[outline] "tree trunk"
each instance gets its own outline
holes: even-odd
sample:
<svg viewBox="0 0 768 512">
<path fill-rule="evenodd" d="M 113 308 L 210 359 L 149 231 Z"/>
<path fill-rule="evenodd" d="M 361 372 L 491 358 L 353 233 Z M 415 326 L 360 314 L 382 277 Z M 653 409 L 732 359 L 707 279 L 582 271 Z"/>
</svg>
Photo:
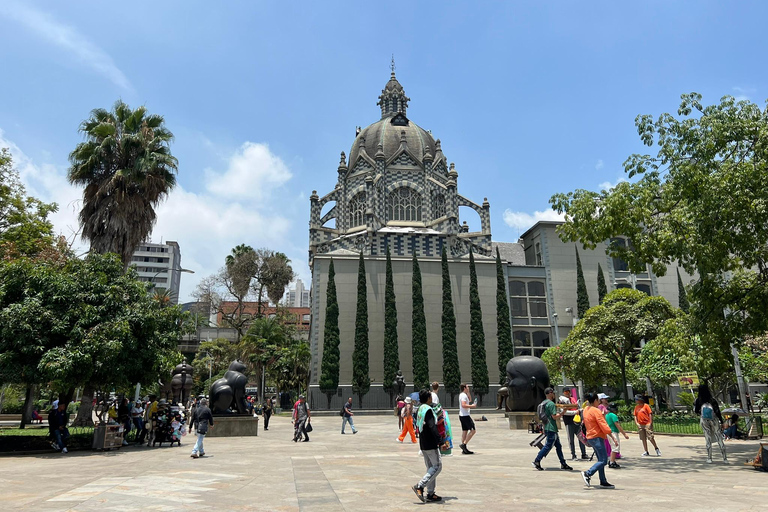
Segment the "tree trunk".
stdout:
<svg viewBox="0 0 768 512">
<path fill-rule="evenodd" d="M 37 385 L 33 384 L 28 384 L 26 389 L 24 406 L 22 410 L 22 416 L 19 428 L 21 429 L 25 429 L 26 425 L 31 422 L 32 413 L 34 405 L 34 399 L 36 395 L 37 389 Z"/>
<path fill-rule="evenodd" d="M 93 413 L 93 403 L 94 389 L 90 386 L 86 385 L 83 389 L 81 400 L 76 419 L 73 424 L 73 426 L 94 426 L 92 415 Z"/>
<path fill-rule="evenodd" d="M 622 392 L 624 396 L 627 401 L 629 400 L 627 385 L 626 373 L 626 369 L 625 365 L 620 365 L 621 369 L 623 388 Z"/>
<path fill-rule="evenodd" d="M 75 389 L 76 388 L 72 387 L 67 389 L 64 393 L 61 393 L 58 397 L 60 401 L 60 403 L 65 403 L 68 408 L 69 403 L 73 401 L 73 398 L 75 394 Z"/>
<path fill-rule="evenodd" d="M 326 393 L 327 399 L 327 409 L 330 410 L 331 402 L 331 400 L 333 393 Z"/>
</svg>

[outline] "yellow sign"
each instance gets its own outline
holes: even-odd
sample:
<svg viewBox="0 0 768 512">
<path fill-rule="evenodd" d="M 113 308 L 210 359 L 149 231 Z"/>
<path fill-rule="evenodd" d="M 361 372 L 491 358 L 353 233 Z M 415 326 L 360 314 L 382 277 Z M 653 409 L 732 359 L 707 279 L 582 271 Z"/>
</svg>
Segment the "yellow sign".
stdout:
<svg viewBox="0 0 768 512">
<path fill-rule="evenodd" d="M 699 379 L 697 373 L 691 372 L 692 373 L 680 374 L 676 377 L 681 388 L 690 390 L 699 386 Z"/>
</svg>

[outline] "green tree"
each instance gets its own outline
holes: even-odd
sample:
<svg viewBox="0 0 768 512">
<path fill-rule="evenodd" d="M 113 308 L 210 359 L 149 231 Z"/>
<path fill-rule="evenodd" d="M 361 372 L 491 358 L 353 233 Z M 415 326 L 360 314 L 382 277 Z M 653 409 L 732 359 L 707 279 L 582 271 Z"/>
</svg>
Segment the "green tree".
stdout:
<svg viewBox="0 0 768 512">
<path fill-rule="evenodd" d="M 577 279 L 577 310 L 579 319 L 583 318 L 590 307 L 590 302 L 581 262 L 577 246 L 575 249 L 576 253 Z"/>
<path fill-rule="evenodd" d="M 686 313 L 689 313 L 690 309 L 689 303 L 687 297 L 687 293 L 678 269 L 676 269 L 677 274 L 678 288 L 679 297 L 678 301 L 680 309 Z"/>
<path fill-rule="evenodd" d="M 471 370 L 472 384 L 474 393 L 478 395 L 481 403 L 483 396 L 489 392 L 489 379 L 486 358 L 485 338 L 482 320 L 482 314 L 475 263 L 472 249 L 470 249 L 470 328 Z"/>
<path fill-rule="evenodd" d="M 339 331 L 339 309 L 335 281 L 335 272 L 332 258 L 328 270 L 328 282 L 326 294 L 326 306 L 323 336 L 323 351 L 321 365 L 321 375 L 319 381 L 320 391 L 326 394 L 328 401 L 328 409 L 330 409 L 331 398 L 337 391 L 339 382 L 340 362 L 340 353 L 339 346 L 340 342 Z"/>
<path fill-rule="evenodd" d="M 100 253 L 118 253 L 126 269 L 130 263 L 135 247 L 148 237 L 156 221 L 155 208 L 176 185 L 177 159 L 171 155 L 170 144 L 174 135 L 166 128 L 163 116 L 151 114 L 142 106 L 133 110 L 119 99 L 110 111 L 101 108 L 92 110 L 90 117 L 81 123 L 80 130 L 87 140 L 78 144 L 69 156 L 71 165 L 67 175 L 71 184 L 84 186 L 83 205 L 80 215 L 81 236 L 90 242 L 92 252 Z"/>
<path fill-rule="evenodd" d="M 0 148 L 0 258 L 6 259 L 22 256 L 35 256 L 45 249 L 54 246 L 53 227 L 47 216 L 57 210 L 57 205 L 53 203 L 48 204 L 26 195 L 25 189 L 21 183 L 18 172 L 14 169 L 11 154 L 6 148 Z"/>
<path fill-rule="evenodd" d="M 428 351 L 426 322 L 422 289 L 422 280 L 419 263 L 414 252 L 413 258 L 412 285 L 412 346 L 413 368 L 414 391 L 418 391 L 429 386 L 429 374 Z"/>
<path fill-rule="evenodd" d="M 355 326 L 355 338 L 352 361 L 353 365 L 353 371 L 352 382 L 353 392 L 358 395 L 359 405 L 362 409 L 362 398 L 368 391 L 370 387 L 369 364 L 369 351 L 368 320 L 367 297 L 367 283 L 364 258 L 361 251 L 359 259 L 356 317 Z"/>
<path fill-rule="evenodd" d="M 598 303 L 602 303 L 605 297 L 607 296 L 608 292 L 605 279 L 604 272 L 599 262 L 598 265 L 598 271 L 597 280 L 598 296 L 599 298 Z"/>
<path fill-rule="evenodd" d="M 268 368 L 275 363 L 282 355 L 282 349 L 290 344 L 290 338 L 277 318 L 262 318 L 254 319 L 250 325 L 247 332 L 238 345 L 238 358 L 249 366 L 255 375 L 260 389 L 259 393 L 262 399 L 265 382 L 265 374 Z"/>
<path fill-rule="evenodd" d="M 510 320 L 510 311 L 508 302 L 508 298 L 502 263 L 498 247 L 496 248 L 497 292 L 497 320 L 498 354 L 499 376 L 501 386 L 506 382 L 506 366 L 508 362 L 514 355 L 514 345 L 512 339 Z"/>
<path fill-rule="evenodd" d="M 650 342 L 656 338 L 665 322 L 676 317 L 678 311 L 671 306 L 667 300 L 659 296 L 648 296 L 636 290 L 620 289 L 608 294 L 603 303 L 590 309 L 571 331 L 559 350 L 548 349 L 545 353 L 545 362 L 556 364 L 558 360 L 564 361 L 562 369 L 555 365 L 550 370 L 564 369 L 567 376 L 575 381 L 580 379 L 590 383 L 601 379 L 612 380 L 615 386 L 620 387 L 626 398 L 626 384 L 632 378 L 635 353 L 642 345 L 641 341 Z M 596 362 L 583 361 L 585 357 L 592 357 Z"/>
<path fill-rule="evenodd" d="M 703 106 L 701 94 L 683 94 L 677 115 L 663 114 L 655 119 L 649 115 L 637 116 L 635 123 L 642 142 L 649 147 L 658 145 L 657 154 L 632 154 L 623 165 L 630 182 L 622 182 L 610 190 L 598 192 L 583 190 L 553 196 L 550 201 L 554 209 L 565 215 L 565 223 L 558 228 L 562 240 L 579 241 L 591 249 L 615 236 L 626 236 L 631 243 L 623 247 L 615 244 L 608 248 L 610 254 L 627 262 L 631 271 L 641 273 L 649 264 L 656 275 L 663 276 L 670 265 L 680 264 L 689 275 L 699 276 L 688 292 L 694 332 L 700 336 L 707 350 L 728 353 L 730 342 L 768 331 L 768 315 L 764 314 L 768 296 L 768 217 L 768 188 L 764 185 L 768 164 L 768 146 L 762 142 L 768 126 L 768 111 L 753 103 L 725 96 L 715 105 Z"/>
<path fill-rule="evenodd" d="M 397 320 L 397 309 L 393 278 L 391 256 L 389 247 L 387 247 L 386 262 L 385 308 L 384 331 L 384 357 L 383 366 L 384 370 L 383 385 L 384 390 L 389 393 L 390 399 L 390 406 L 392 405 L 394 386 L 394 380 L 399 369 L 400 365 L 398 345 Z"/>
<path fill-rule="evenodd" d="M 456 333 L 456 320 L 453 302 L 450 276 L 446 250 L 443 246 L 441 257 L 442 261 L 442 319 L 441 323 L 442 335 L 443 379 L 445 389 L 450 395 L 452 408 L 456 394 L 460 393 L 461 374 L 458 356 Z"/>
</svg>

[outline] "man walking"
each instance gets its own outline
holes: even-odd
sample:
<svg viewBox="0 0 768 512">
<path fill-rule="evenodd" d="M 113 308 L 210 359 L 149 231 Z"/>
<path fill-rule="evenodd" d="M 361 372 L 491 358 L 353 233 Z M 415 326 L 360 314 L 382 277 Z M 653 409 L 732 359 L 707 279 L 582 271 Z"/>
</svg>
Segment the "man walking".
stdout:
<svg viewBox="0 0 768 512">
<path fill-rule="evenodd" d="M 352 430 L 353 434 L 357 433 L 352 417 L 355 415 L 351 412 L 353 397 L 349 397 L 343 408 L 343 417 L 342 421 L 341 434 L 345 434 L 345 427 L 348 422 Z"/>
<path fill-rule="evenodd" d="M 477 407 L 477 399 L 471 402 L 471 392 L 466 384 L 461 384 L 460 386 L 461 392 L 459 398 L 460 405 L 459 410 L 459 415 L 462 431 L 462 441 L 459 445 L 463 454 L 475 454 L 467 448 L 467 445 L 476 433 L 475 425 L 470 415 L 470 409 Z"/>
<path fill-rule="evenodd" d="M 577 434 L 582 425 L 574 423 L 574 418 L 578 412 L 578 408 L 573 408 L 571 409 L 566 409 L 563 413 L 562 419 L 565 426 L 570 448 L 572 460 L 577 460 L 574 442 L 579 446 L 581 454 L 581 458 L 585 460 L 589 458 L 586 453 L 585 445 L 578 440 Z M 558 398 L 559 404 L 570 405 L 577 403 L 571 398 L 571 390 L 567 388 L 563 390 L 563 395 Z"/>
<path fill-rule="evenodd" d="M 657 456 L 661 456 L 661 452 L 656 443 L 654 437 L 652 417 L 653 413 L 649 405 L 646 404 L 642 395 L 635 395 L 636 406 L 633 413 L 638 430 L 638 435 L 643 444 L 644 451 L 641 456 L 645 457 L 649 456 L 647 441 L 649 441 L 653 444 Z"/>
<path fill-rule="evenodd" d="M 432 399 L 431 392 L 427 389 L 422 389 L 419 393 L 420 405 L 417 415 L 417 426 L 420 432 L 419 443 L 427 471 L 420 481 L 411 488 L 422 502 L 430 501 L 435 502 L 442 501 L 441 497 L 435 494 L 436 480 L 442 468 L 440 448 L 447 449 L 447 442 L 440 437 L 437 426 L 437 418 L 432 407 Z"/>
<path fill-rule="evenodd" d="M 540 463 L 542 459 L 548 455 L 552 448 L 554 446 L 563 470 L 572 470 L 573 468 L 568 465 L 564 458 L 558 433 L 558 429 L 556 420 L 562 416 L 556 412 L 556 406 L 554 402 L 555 394 L 553 387 L 547 387 L 545 391 L 546 400 L 539 406 L 544 408 L 544 414 L 547 416 L 544 422 L 544 432 L 546 436 L 546 443 L 541 449 L 535 459 L 532 463 L 533 467 L 540 471 L 544 471 Z"/>
<path fill-rule="evenodd" d="M 310 419 L 311 415 L 304 395 L 300 395 L 299 399 L 294 408 L 293 415 L 295 434 L 293 440 L 294 442 L 298 442 L 303 436 L 303 442 L 309 442 L 310 440 L 307 433 L 306 426 Z"/>
<path fill-rule="evenodd" d="M 201 456 L 205 455 L 203 443 L 205 435 L 208 433 L 208 430 L 214 427 L 213 415 L 207 405 L 207 399 L 203 398 L 195 409 L 192 418 L 191 427 L 196 427 L 197 440 L 193 448 L 191 455 L 192 458 L 198 458 Z"/>
</svg>

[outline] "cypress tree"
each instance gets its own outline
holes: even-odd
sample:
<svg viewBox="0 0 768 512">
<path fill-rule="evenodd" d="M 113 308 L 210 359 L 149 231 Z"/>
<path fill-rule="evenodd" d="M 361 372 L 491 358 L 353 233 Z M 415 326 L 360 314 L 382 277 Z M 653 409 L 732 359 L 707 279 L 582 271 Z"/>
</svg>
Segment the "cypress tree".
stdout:
<svg viewBox="0 0 768 512">
<path fill-rule="evenodd" d="M 332 396 L 337 392 L 339 381 L 339 365 L 340 355 L 339 346 L 340 342 L 339 333 L 339 309 L 335 281 L 335 273 L 333 260 L 331 259 L 328 272 L 328 282 L 326 296 L 326 306 L 323 339 L 323 352 L 321 364 L 321 374 L 319 382 L 319 388 L 327 397 L 329 410 Z"/>
<path fill-rule="evenodd" d="M 369 366 L 369 349 L 368 326 L 367 295 L 367 287 L 364 258 L 361 251 L 359 260 L 359 264 L 357 294 L 357 304 L 355 328 L 355 338 L 353 354 L 353 373 L 352 382 L 353 392 L 358 395 L 359 405 L 362 409 L 362 397 L 368 392 L 370 387 Z"/>
<path fill-rule="evenodd" d="M 412 342 L 413 374 L 414 390 L 417 391 L 429 386 L 429 376 L 428 353 L 426 323 L 424 308 L 422 289 L 422 282 L 420 269 L 418 261 L 414 252 L 413 259 L 412 294 L 412 304 L 413 308 L 412 319 Z"/>
<path fill-rule="evenodd" d="M 499 381 L 503 386 L 506 381 L 506 366 L 508 362 L 514 355 L 514 347 L 512 339 L 510 320 L 510 313 L 502 263 L 498 247 L 496 248 L 497 291 L 497 327 L 498 349 Z"/>
<path fill-rule="evenodd" d="M 598 264 L 597 286 L 598 290 L 599 302 L 601 304 L 604 298 L 608 293 L 605 279 L 603 270 L 599 262 Z"/>
<path fill-rule="evenodd" d="M 489 379 L 486 359 L 485 338 L 482 320 L 482 313 L 478 287 L 477 277 L 472 249 L 470 247 L 470 324 L 471 372 L 473 392 L 478 395 L 481 403 L 483 395 L 488 393 L 489 389 Z"/>
<path fill-rule="evenodd" d="M 455 396 L 460 392 L 461 376 L 457 350 L 456 331 L 456 320 L 452 298 L 452 294 L 448 262 L 445 247 L 442 248 L 442 320 L 441 324 L 442 330 L 443 379 L 445 390 L 451 395 L 451 408 L 453 405 Z"/>
<path fill-rule="evenodd" d="M 579 254 L 577 246 L 576 248 L 577 276 L 577 310 L 579 319 L 583 318 L 590 307 L 590 303 L 587 289 Z"/>
<path fill-rule="evenodd" d="M 689 311 L 690 307 L 687 297 L 687 293 L 682 280 L 678 269 L 676 269 L 677 273 L 678 286 L 679 300 L 679 308 L 686 313 L 690 312 Z"/>
<path fill-rule="evenodd" d="M 389 393 L 390 401 L 392 407 L 394 387 L 394 380 L 400 365 L 398 348 L 397 319 L 397 315 L 396 298 L 394 288 L 392 266 L 390 251 L 388 246 L 386 260 L 385 314 L 384 329 L 384 359 L 383 363 L 384 373 L 383 389 Z"/>
</svg>

